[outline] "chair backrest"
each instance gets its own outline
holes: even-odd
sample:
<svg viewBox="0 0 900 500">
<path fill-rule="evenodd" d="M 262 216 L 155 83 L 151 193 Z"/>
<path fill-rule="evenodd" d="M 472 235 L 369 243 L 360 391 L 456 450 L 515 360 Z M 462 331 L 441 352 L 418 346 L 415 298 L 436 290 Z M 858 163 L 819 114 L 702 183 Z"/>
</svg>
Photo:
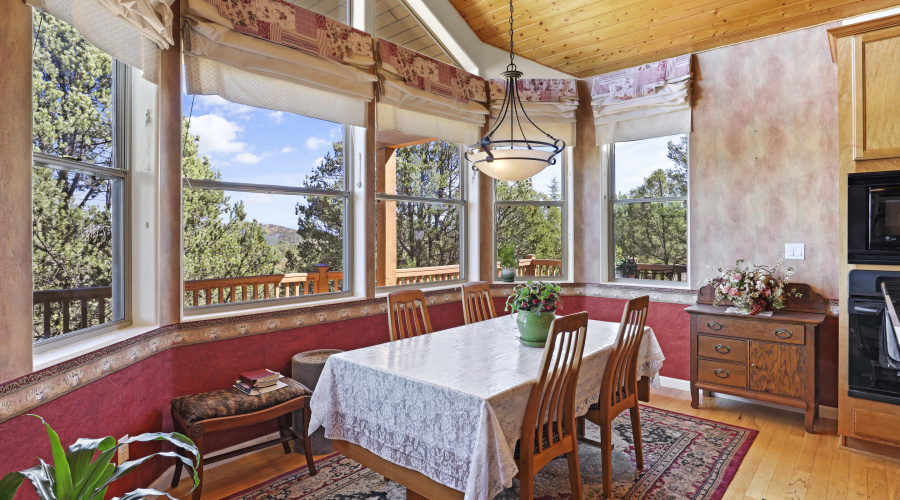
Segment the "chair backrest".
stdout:
<svg viewBox="0 0 900 500">
<path fill-rule="evenodd" d="M 612 407 L 637 393 L 637 360 L 643 336 L 649 303 L 649 296 L 642 296 L 628 301 L 624 310 L 615 345 L 606 365 L 600 397 L 601 407 L 605 406 Z"/>
<path fill-rule="evenodd" d="M 469 324 L 495 318 L 496 313 L 488 282 L 484 281 L 472 282 L 462 285 L 462 301 L 465 324 Z"/>
<path fill-rule="evenodd" d="M 432 333 L 432 329 L 423 292 L 419 290 L 407 290 L 389 293 L 388 298 L 389 328 L 391 341 L 409 338 L 427 333 Z"/>
<path fill-rule="evenodd" d="M 537 441 L 538 455 L 554 443 L 552 437 L 555 434 L 561 437 L 565 434 L 572 435 L 576 432 L 574 408 L 576 386 L 584 348 L 588 318 L 587 311 L 556 318 L 553 322 L 548 337 L 538 375 L 538 380 L 532 391 L 523 423 L 520 451 L 522 457 L 530 456 L 534 450 L 531 444 L 535 442 L 535 435 L 540 436 L 545 425 L 550 437 L 547 444 L 541 437 Z"/>
</svg>

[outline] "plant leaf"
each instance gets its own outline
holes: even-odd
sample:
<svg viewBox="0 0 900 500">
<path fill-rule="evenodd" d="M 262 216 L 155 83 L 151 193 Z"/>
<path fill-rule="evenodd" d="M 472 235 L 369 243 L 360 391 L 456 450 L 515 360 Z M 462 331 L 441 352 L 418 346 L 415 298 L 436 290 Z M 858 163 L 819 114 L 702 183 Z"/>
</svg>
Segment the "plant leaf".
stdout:
<svg viewBox="0 0 900 500">
<path fill-rule="evenodd" d="M 108 487 L 109 478 L 115 473 L 116 465 L 112 463 L 107 463 L 102 473 L 98 479 L 90 484 L 85 490 L 85 493 L 77 500 L 83 500 L 91 498 L 98 497 L 101 499 L 105 498 Z"/>
<path fill-rule="evenodd" d="M 115 471 L 102 486 L 104 489 L 113 482 L 122 478 L 130 473 L 140 465 L 145 462 L 157 456 L 175 457 L 176 459 L 180 459 L 188 467 L 193 467 L 191 460 L 180 455 L 174 452 L 159 452 L 131 461 L 129 461 L 115 467 Z M 195 475 L 195 488 L 200 479 Z"/>
<path fill-rule="evenodd" d="M 0 482 L 0 500 L 12 500 L 21 484 L 26 478 L 26 476 L 20 472 L 12 472 L 5 475 Z"/>
<path fill-rule="evenodd" d="M 115 439 L 109 436 L 101 439 L 90 439 L 80 438 L 72 445 L 68 449 L 66 456 L 70 467 L 73 480 L 73 493 L 72 497 L 77 499 L 81 497 L 90 477 L 91 467 L 90 469 L 91 461 L 96 451 L 104 451 L 112 448 L 115 444 Z"/>
<path fill-rule="evenodd" d="M 47 431 L 51 447 L 53 462 L 53 467 L 55 471 L 54 491 L 59 500 L 69 500 L 72 494 L 73 486 L 71 472 L 66 456 L 58 435 L 43 418 L 37 415 L 31 415 L 41 420 Z"/>
<path fill-rule="evenodd" d="M 54 477 L 55 473 L 52 467 L 41 461 L 42 464 L 19 472 L 32 483 L 39 497 L 43 500 L 58 500 L 54 492 Z"/>
<path fill-rule="evenodd" d="M 151 496 L 164 496 L 172 500 L 178 500 L 167 493 L 156 490 L 150 489 L 137 489 L 133 491 L 128 493 L 121 497 L 115 497 L 111 500 L 140 500 L 146 497 Z"/>
</svg>

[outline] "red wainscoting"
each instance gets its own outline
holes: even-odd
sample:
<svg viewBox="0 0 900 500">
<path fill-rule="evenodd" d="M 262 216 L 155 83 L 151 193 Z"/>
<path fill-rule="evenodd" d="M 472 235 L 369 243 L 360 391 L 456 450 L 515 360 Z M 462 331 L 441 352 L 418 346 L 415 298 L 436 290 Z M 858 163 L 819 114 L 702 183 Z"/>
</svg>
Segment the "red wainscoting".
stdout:
<svg viewBox="0 0 900 500">
<path fill-rule="evenodd" d="M 172 431 L 169 402 L 175 396 L 230 387 L 239 372 L 266 366 L 290 376 L 290 358 L 297 353 L 315 349 L 332 348 L 349 350 L 385 342 L 389 339 L 386 317 L 381 314 L 371 317 L 303 327 L 271 333 L 176 347 L 153 356 L 40 406 L 35 411 L 54 426 L 66 447 L 77 438 L 111 435 L 117 438 L 158 430 Z M 667 357 L 661 372 L 663 376 L 687 380 L 689 376 L 689 318 L 682 304 L 651 303 L 648 319 Z M 38 420 L 23 415 L 0 424 L 0 474 L 33 466 L 36 456 L 50 457 L 45 433 Z M 837 318 L 828 318 L 822 330 L 818 358 L 820 370 L 820 405 L 837 406 Z M 563 314 L 588 310 L 591 319 L 618 322 L 626 300 L 595 297 L 565 297 Z M 206 440 L 207 450 L 212 451 L 253 439 L 275 431 L 273 423 L 210 436 Z M 171 465 L 171 461 L 160 460 L 143 466 L 110 491 L 114 496 L 140 486 L 146 487 Z M 460 302 L 429 307 L 433 327 L 437 331 L 461 325 L 463 320 Z M 156 444 L 140 444 L 132 446 L 131 457 L 142 456 L 159 448 Z M 29 487 L 23 487 L 17 498 L 36 499 Z M 498 314 L 509 314 L 503 311 L 504 300 L 497 298 L 495 302 Z"/>
</svg>

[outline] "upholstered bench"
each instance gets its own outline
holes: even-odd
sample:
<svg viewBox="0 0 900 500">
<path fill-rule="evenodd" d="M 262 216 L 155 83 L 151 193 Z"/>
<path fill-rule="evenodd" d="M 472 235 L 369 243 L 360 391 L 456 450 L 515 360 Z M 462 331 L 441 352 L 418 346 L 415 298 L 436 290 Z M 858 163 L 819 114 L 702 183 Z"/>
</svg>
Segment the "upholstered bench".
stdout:
<svg viewBox="0 0 900 500">
<path fill-rule="evenodd" d="M 205 463 L 212 463 L 279 444 L 283 446 L 285 453 L 291 453 L 290 441 L 302 444 L 310 474 L 315 475 L 317 471 L 314 464 L 309 435 L 307 431 L 310 417 L 309 401 L 312 393 L 308 388 L 290 378 L 281 378 L 288 386 L 257 396 L 249 396 L 235 388 L 179 397 L 171 401 L 171 412 L 176 432 L 183 433 L 192 439 L 199 451 L 199 485 L 192 493 L 192 500 L 200 500 L 203 477 L 203 467 Z M 203 439 L 206 432 L 225 430 L 254 424 L 277 418 L 280 438 L 216 456 L 204 461 L 203 452 Z M 302 411 L 303 424 L 295 422 L 293 430 L 288 424 L 286 417 L 296 410 Z M 182 462 L 177 460 L 172 485 L 173 489 L 178 485 L 182 470 Z M 294 429 L 302 430 L 301 437 Z"/>
</svg>

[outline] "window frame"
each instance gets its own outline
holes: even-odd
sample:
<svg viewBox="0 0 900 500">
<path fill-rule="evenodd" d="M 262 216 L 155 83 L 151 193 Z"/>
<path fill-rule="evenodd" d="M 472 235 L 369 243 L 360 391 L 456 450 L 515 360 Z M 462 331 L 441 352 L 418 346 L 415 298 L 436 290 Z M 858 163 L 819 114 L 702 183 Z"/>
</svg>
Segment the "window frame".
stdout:
<svg viewBox="0 0 900 500">
<path fill-rule="evenodd" d="M 187 307 L 184 303 L 184 277 L 182 264 L 182 273 L 180 303 L 183 317 L 242 311 L 252 313 L 254 309 L 259 309 L 274 306 L 289 306 L 310 302 L 349 297 L 354 295 L 352 254 L 353 234 L 353 186 L 354 180 L 353 169 L 349 168 L 348 158 L 353 158 L 352 125 L 338 124 L 343 127 L 342 139 L 344 144 L 343 165 L 344 190 L 339 190 L 293 186 L 288 186 L 194 179 L 182 177 L 182 192 L 184 188 L 283 195 L 329 197 L 327 198 L 343 198 L 342 216 L 343 240 L 343 274 L 344 289 L 339 291 L 298 296 L 251 300 Z M 184 255 L 184 224 L 182 215 L 180 230 L 182 246 L 180 254 L 183 263 Z"/>
<path fill-rule="evenodd" d="M 460 239 L 459 275 L 458 279 L 396 285 L 375 286 L 376 294 L 411 289 L 423 289 L 457 285 L 468 282 L 468 231 L 468 180 L 467 167 L 469 163 L 464 154 L 466 146 L 462 144 L 456 144 L 459 150 L 459 189 L 460 197 L 456 199 L 401 195 L 394 195 L 375 192 L 375 205 L 371 208 L 376 214 L 378 201 L 389 201 L 411 203 L 417 203 L 450 206 L 456 206 L 458 211 Z M 375 238 L 377 243 L 378 234 L 376 230 Z M 441 140 L 437 139 L 429 142 L 436 142 Z"/>
<path fill-rule="evenodd" d="M 689 201 L 690 189 L 690 133 L 672 135 L 685 135 L 687 142 L 687 187 L 685 196 L 675 197 L 640 198 L 617 200 L 615 177 L 615 143 L 608 144 L 607 191 L 608 202 L 606 207 L 608 214 L 606 218 L 608 247 L 607 280 L 611 282 L 640 285 L 652 284 L 656 287 L 667 288 L 690 288 L 690 205 Z M 684 202 L 685 206 L 687 222 L 686 227 L 686 266 L 685 281 L 681 282 L 634 278 L 636 279 L 615 277 L 616 252 L 615 233 L 615 205 L 620 205 L 640 203 L 669 203 L 671 202 Z M 651 139 L 670 136 L 661 136 L 646 138 Z M 638 142 L 636 141 L 620 141 L 624 142 Z"/>
<path fill-rule="evenodd" d="M 112 194 L 113 201 L 112 240 L 111 244 L 113 264 L 111 268 L 113 293 L 111 300 L 114 317 L 121 315 L 120 319 L 66 333 L 53 337 L 33 342 L 33 354 L 37 355 L 89 339 L 93 337 L 128 327 L 132 324 L 131 288 L 132 284 L 131 242 L 132 228 L 131 222 L 132 178 L 129 165 L 132 109 L 130 68 L 124 63 L 113 58 L 112 92 L 113 152 L 113 167 L 107 167 L 40 152 L 32 152 L 32 166 L 36 167 L 95 175 L 112 180 L 118 180 L 122 183 Z"/>
<path fill-rule="evenodd" d="M 523 282 L 532 281 L 537 278 L 547 282 L 566 282 L 570 280 L 569 273 L 570 266 L 569 249 L 569 220 L 568 165 L 570 152 L 568 146 L 562 154 L 557 155 L 558 163 L 560 167 L 560 196 L 558 200 L 497 200 L 497 179 L 492 179 L 494 196 L 493 211 L 493 250 L 492 254 L 494 261 L 497 261 L 497 252 L 499 248 L 497 225 L 498 208 L 502 206 L 518 206 L 559 207 L 561 214 L 561 225 L 560 229 L 561 245 L 561 267 L 560 276 L 515 276 L 515 282 Z M 493 273 L 491 283 L 503 283 L 502 279 Z"/>
</svg>

